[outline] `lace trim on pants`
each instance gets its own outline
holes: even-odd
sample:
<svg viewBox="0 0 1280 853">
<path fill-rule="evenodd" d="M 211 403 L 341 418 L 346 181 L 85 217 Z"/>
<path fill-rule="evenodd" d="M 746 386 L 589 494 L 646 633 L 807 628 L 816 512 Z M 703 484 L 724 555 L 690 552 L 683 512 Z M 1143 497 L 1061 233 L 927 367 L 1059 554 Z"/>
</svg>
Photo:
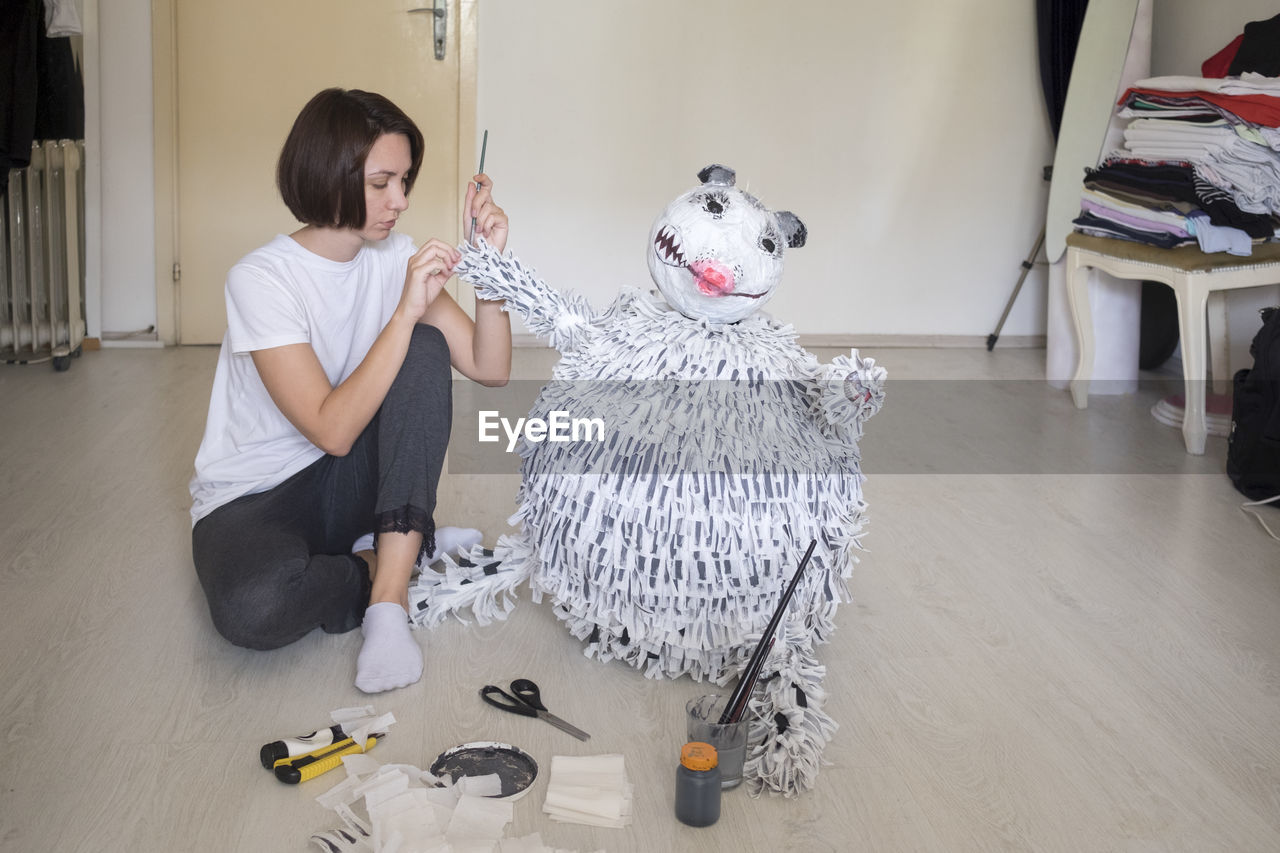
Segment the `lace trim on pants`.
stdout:
<svg viewBox="0 0 1280 853">
<path fill-rule="evenodd" d="M 386 511 L 380 514 L 376 522 L 376 533 L 404 533 L 417 532 L 422 534 L 422 541 L 418 557 L 420 563 L 424 557 L 428 557 L 435 552 L 435 524 L 431 513 L 411 505 L 406 505 L 400 508 Z"/>
</svg>

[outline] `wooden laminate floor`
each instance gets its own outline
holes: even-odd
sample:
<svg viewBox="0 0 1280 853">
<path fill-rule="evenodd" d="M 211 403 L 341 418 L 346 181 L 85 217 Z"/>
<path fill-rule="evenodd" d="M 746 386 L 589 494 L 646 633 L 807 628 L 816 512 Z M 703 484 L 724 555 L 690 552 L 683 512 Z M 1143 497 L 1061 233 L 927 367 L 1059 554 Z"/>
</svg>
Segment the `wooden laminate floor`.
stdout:
<svg viewBox="0 0 1280 853">
<path fill-rule="evenodd" d="M 868 426 L 863 446 L 870 517 L 865 553 L 831 643 L 821 648 L 830 712 L 840 725 L 815 791 L 795 799 L 729 793 L 718 825 L 696 831 L 674 821 L 672 800 L 684 702 L 707 685 L 649 680 L 626 666 L 589 661 L 549 609 L 524 597 L 509 620 L 483 627 L 454 621 L 420 634 L 427 672 L 420 684 L 370 699 L 352 686 L 360 636 L 313 634 L 285 649 L 265 654 L 231 647 L 214 632 L 190 562 L 187 482 L 201 433 L 216 350 L 182 348 L 88 352 L 61 375 L 42 365 L 0 370 L 0 851 L 304 851 L 309 833 L 338 825 L 313 799 L 337 774 L 295 788 L 277 783 L 257 763 L 261 743 L 324 725 L 331 709 L 370 702 L 399 719 L 374 757 L 425 766 L 443 749 L 473 739 L 515 742 L 546 767 L 552 756 L 622 752 L 635 790 L 635 823 L 621 830 L 551 823 L 541 812 L 545 777 L 516 806 L 510 837 L 540 832 L 546 843 L 577 851 L 1280 851 L 1280 544 L 1266 538 L 1224 476 L 1225 440 L 1211 437 L 1205 458 L 1186 456 L 1178 431 L 1154 423 L 1146 410 L 1165 391 L 1147 384 L 1134 396 L 1094 397 L 1084 412 L 1042 381 L 1043 350 L 885 350 L 875 353 L 891 372 L 886 407 Z M 440 522 L 482 526 L 490 540 L 505 530 L 517 482 L 510 474 L 457 473 L 443 484 Z M 500 714 L 479 702 L 478 686 L 521 676 L 539 680 L 553 710 L 593 734 L 582 744 L 542 723 Z M 546 376 L 550 352 L 520 350 L 522 377 Z"/>
</svg>

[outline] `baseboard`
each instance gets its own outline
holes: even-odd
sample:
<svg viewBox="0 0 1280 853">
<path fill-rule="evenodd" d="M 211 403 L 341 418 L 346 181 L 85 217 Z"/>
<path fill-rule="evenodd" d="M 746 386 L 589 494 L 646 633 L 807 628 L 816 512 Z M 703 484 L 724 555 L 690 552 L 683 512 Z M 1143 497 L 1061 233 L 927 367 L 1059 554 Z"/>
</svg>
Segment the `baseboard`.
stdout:
<svg viewBox="0 0 1280 853">
<path fill-rule="evenodd" d="M 102 349 L 162 349 L 166 346 L 162 341 L 145 339 L 117 339 L 103 338 L 100 345 Z"/>
<path fill-rule="evenodd" d="M 826 347 L 891 348 L 930 348 L 937 349 L 960 348 L 986 348 L 988 337 L 983 335 L 876 334 L 802 334 L 798 336 L 801 345 L 810 348 Z M 998 337 L 998 347 L 1011 349 L 1042 349 L 1046 347 L 1046 335 L 1010 335 Z"/>
<path fill-rule="evenodd" d="M 797 337 L 800 345 L 807 348 L 957 348 L 981 348 L 987 346 L 987 336 L 976 335 L 813 334 L 802 334 Z M 1046 345 L 1046 335 L 1011 335 L 998 337 L 997 347 L 1007 349 L 1043 349 Z M 517 333 L 512 335 L 513 347 L 548 348 L 544 339 L 530 333 Z"/>
<path fill-rule="evenodd" d="M 798 336 L 799 344 L 806 348 L 932 348 L 937 349 L 986 347 L 987 338 L 979 335 L 804 334 Z M 82 347 L 85 351 L 106 348 L 155 348 L 163 345 L 150 336 L 140 338 L 85 338 Z M 1011 335 L 999 337 L 997 346 L 1006 349 L 1043 349 L 1046 345 L 1046 335 Z M 529 333 L 512 333 L 513 346 L 517 348 L 550 348 L 544 338 Z"/>
</svg>

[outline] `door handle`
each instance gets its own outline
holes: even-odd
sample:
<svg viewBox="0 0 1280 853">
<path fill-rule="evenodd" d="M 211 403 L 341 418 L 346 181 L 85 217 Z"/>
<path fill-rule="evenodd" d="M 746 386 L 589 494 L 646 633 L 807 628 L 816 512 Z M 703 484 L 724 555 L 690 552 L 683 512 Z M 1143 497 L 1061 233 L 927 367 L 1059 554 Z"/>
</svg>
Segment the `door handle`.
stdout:
<svg viewBox="0 0 1280 853">
<path fill-rule="evenodd" d="M 436 60 L 444 60 L 446 53 L 446 41 L 448 16 L 447 9 L 447 0 L 434 0 L 434 5 L 430 7 L 421 7 L 409 9 L 409 13 L 431 13 L 434 18 L 434 51 Z"/>
</svg>

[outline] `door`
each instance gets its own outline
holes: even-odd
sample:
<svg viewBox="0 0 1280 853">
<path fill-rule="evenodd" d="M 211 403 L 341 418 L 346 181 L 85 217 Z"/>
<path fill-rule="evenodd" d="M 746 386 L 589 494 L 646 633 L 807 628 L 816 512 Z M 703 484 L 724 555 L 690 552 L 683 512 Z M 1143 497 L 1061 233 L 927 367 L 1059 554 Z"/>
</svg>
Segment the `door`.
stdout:
<svg viewBox="0 0 1280 853">
<path fill-rule="evenodd" d="M 224 283 L 227 271 L 245 253 L 299 226 L 278 196 L 274 179 L 277 156 L 298 111 L 317 91 L 330 86 L 376 91 L 390 98 L 420 126 L 426 140 L 425 161 L 399 228 L 420 242 L 432 236 L 458 242 L 462 184 L 472 171 L 459 175 L 460 57 L 473 55 L 458 49 L 458 0 L 450 2 L 445 59 L 435 59 L 433 13 L 429 10 L 410 11 L 433 0 L 232 0 L 173 0 L 176 112 L 175 164 L 178 341 L 185 344 L 219 343 L 225 331 Z"/>
</svg>

